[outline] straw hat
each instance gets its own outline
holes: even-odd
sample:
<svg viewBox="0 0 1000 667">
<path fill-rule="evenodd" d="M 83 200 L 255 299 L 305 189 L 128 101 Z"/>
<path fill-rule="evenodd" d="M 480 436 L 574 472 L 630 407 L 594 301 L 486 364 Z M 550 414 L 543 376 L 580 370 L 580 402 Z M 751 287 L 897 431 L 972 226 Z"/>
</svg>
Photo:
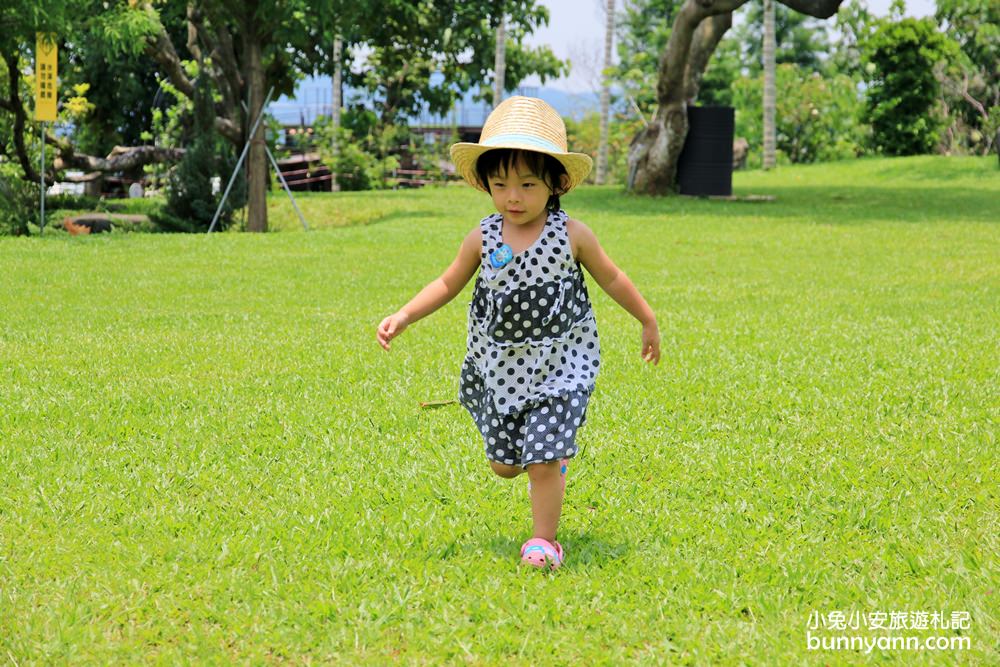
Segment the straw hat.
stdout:
<svg viewBox="0 0 1000 667">
<path fill-rule="evenodd" d="M 501 148 L 529 150 L 546 154 L 556 158 L 565 168 L 569 178 L 568 190 L 579 184 L 591 171 L 592 159 L 586 154 L 568 152 L 565 126 L 563 120 L 552 107 L 540 99 L 520 96 L 514 96 L 505 100 L 494 109 L 486 120 L 479 143 L 456 143 L 449 149 L 457 172 L 473 187 L 485 191 L 476 172 L 476 164 L 479 157 L 489 150 Z"/>
</svg>

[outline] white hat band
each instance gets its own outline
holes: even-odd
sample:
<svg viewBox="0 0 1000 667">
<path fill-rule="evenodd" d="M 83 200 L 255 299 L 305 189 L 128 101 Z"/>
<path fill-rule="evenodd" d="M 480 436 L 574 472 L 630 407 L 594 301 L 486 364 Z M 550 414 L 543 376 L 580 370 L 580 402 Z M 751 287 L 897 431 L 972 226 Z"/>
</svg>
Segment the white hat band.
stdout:
<svg viewBox="0 0 1000 667">
<path fill-rule="evenodd" d="M 558 147 L 553 143 L 535 136 L 519 134 L 503 134 L 494 136 L 480 142 L 483 146 L 495 146 L 501 144 L 517 143 L 530 145 L 548 151 L 558 153 L 565 153 L 567 149 Z"/>
</svg>

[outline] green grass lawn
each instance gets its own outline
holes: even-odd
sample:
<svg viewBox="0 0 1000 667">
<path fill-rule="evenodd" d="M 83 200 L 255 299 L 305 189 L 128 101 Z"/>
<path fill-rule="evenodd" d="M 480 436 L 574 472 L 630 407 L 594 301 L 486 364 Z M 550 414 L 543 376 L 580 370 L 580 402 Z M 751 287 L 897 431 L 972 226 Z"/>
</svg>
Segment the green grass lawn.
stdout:
<svg viewBox="0 0 1000 667">
<path fill-rule="evenodd" d="M 335 663 L 704 664 L 1000 664 L 998 423 L 1000 419 L 1000 178 L 995 159 L 915 158 L 861 161 L 736 174 L 736 193 L 777 195 L 769 204 L 631 196 L 611 187 L 584 187 L 562 201 L 570 214 L 586 222 L 650 302 L 660 319 L 663 359 L 655 369 L 640 362 L 640 326 L 589 280 L 603 345 L 603 366 L 570 474 L 560 533 L 568 564 L 554 575 L 519 569 L 518 547 L 531 533 L 525 477 L 507 481 L 490 473 L 474 423 L 459 405 L 421 411 L 418 401 L 455 398 L 470 290 L 382 350 L 375 342 L 375 325 L 441 272 L 491 202 L 467 187 L 299 197 L 314 232 L 303 234 L 283 192 L 271 197 L 273 234 L 51 236 L 0 240 L 0 663 Z M 808 650 L 810 614 L 898 612 L 971 613 L 970 650 Z M 883 636 L 865 628 L 855 631 L 814 630 L 814 636 Z M 895 636 L 956 635 L 956 631 L 908 631 Z"/>
</svg>

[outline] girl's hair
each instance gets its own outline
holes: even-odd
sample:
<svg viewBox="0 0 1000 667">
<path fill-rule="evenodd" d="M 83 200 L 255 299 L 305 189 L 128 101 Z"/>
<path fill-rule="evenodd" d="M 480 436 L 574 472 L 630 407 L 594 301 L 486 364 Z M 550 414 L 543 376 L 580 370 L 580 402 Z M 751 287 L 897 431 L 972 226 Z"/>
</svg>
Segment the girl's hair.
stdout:
<svg viewBox="0 0 1000 667">
<path fill-rule="evenodd" d="M 560 195 L 564 194 L 561 183 L 561 178 L 568 173 L 560 161 L 549 155 L 534 151 L 518 149 L 495 149 L 483 153 L 478 159 L 476 165 L 477 176 L 487 192 L 491 192 L 489 181 L 491 176 L 512 172 L 519 160 L 533 174 L 542 180 L 552 192 L 546 205 L 546 209 L 554 212 L 560 209 Z"/>
</svg>

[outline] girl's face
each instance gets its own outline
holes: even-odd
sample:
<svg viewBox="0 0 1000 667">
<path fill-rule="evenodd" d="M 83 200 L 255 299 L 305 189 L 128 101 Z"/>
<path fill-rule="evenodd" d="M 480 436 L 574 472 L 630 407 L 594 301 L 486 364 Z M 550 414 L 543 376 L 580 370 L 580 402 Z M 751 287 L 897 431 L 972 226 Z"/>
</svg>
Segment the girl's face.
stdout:
<svg viewBox="0 0 1000 667">
<path fill-rule="evenodd" d="M 544 221 L 547 215 L 546 206 L 552 191 L 546 184 L 542 178 L 532 172 L 522 161 L 518 160 L 511 170 L 503 170 L 490 176 L 489 183 L 492 198 L 497 211 L 503 215 L 505 220 L 518 225 L 522 225 Z"/>
</svg>

